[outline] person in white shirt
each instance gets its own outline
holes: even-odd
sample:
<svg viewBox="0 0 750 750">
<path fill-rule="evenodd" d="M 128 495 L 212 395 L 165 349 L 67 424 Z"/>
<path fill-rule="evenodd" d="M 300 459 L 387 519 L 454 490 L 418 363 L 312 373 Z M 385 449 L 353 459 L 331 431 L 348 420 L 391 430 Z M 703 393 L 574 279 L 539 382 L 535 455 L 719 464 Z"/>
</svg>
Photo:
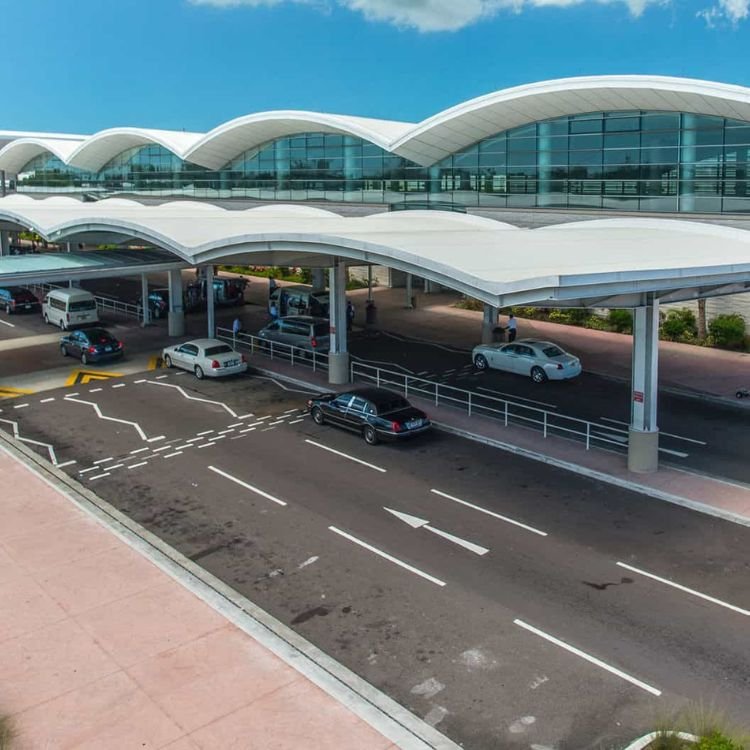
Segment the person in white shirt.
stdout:
<svg viewBox="0 0 750 750">
<path fill-rule="evenodd" d="M 516 339 L 517 331 L 517 322 L 512 312 L 509 316 L 508 322 L 506 328 L 508 335 L 508 341 L 512 342 Z"/>
</svg>

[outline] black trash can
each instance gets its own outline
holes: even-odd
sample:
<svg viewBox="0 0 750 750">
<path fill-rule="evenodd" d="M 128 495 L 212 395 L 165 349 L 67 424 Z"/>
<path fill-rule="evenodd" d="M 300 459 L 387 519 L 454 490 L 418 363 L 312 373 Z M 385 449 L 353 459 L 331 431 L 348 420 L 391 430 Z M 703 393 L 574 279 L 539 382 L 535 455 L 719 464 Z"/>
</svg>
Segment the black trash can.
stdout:
<svg viewBox="0 0 750 750">
<path fill-rule="evenodd" d="M 495 326 L 492 332 L 492 336 L 493 342 L 498 343 L 505 342 L 506 338 L 506 332 L 504 327 L 500 326 Z"/>
</svg>

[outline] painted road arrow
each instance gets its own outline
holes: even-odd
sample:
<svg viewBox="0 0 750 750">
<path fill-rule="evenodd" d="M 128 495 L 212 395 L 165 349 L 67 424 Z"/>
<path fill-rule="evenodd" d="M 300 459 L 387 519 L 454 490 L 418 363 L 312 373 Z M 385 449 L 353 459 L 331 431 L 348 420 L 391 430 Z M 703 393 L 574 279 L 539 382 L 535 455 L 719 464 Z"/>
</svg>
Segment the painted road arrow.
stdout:
<svg viewBox="0 0 750 750">
<path fill-rule="evenodd" d="M 463 539 L 429 525 L 429 521 L 408 514 L 384 507 L 385 510 L 409 525 L 413 528 L 423 528 L 471 551 L 478 555 L 486 555 L 490 550 L 474 543 Z"/>
</svg>

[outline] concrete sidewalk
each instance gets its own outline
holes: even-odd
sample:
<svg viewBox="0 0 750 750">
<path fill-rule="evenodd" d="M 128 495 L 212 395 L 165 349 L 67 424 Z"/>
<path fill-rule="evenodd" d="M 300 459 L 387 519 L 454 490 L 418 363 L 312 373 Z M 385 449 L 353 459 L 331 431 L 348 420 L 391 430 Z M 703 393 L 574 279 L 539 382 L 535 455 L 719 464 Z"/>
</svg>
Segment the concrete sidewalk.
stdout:
<svg viewBox="0 0 750 750">
<path fill-rule="evenodd" d="M 33 454 L 0 435 L 0 471 L 4 489 L 0 506 L 0 715 L 9 715 L 18 734 L 13 750 L 71 749 L 112 750 L 143 748 L 179 750 L 299 750 L 303 748 L 377 750 L 446 748 L 456 750 L 455 744 L 193 564 Z"/>
</svg>

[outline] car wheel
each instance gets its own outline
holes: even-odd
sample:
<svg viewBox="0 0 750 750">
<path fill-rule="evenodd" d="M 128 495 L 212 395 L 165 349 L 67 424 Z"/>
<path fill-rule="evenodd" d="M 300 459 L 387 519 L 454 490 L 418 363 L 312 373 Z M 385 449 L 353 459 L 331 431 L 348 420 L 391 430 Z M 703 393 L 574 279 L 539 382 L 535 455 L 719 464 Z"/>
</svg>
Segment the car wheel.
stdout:
<svg viewBox="0 0 750 750">
<path fill-rule="evenodd" d="M 320 407 L 315 406 L 317 407 L 313 407 L 311 414 L 313 421 L 318 425 L 323 425 L 325 422 L 325 418 L 323 413 Z"/>
<path fill-rule="evenodd" d="M 170 369 L 174 367 L 174 365 L 170 356 L 166 355 L 164 358 L 164 363 L 166 367 Z"/>
<path fill-rule="evenodd" d="M 204 377 L 204 372 L 202 368 L 200 366 L 196 365 L 194 369 L 194 373 L 196 378 L 199 379 L 203 379 Z"/>
<path fill-rule="evenodd" d="M 366 425 L 363 431 L 363 435 L 365 442 L 369 445 L 374 445 L 378 443 L 378 438 L 376 430 L 370 425 Z"/>
<path fill-rule="evenodd" d="M 81 357 L 81 363 L 86 366 L 89 362 L 88 356 L 87 356 L 86 352 L 82 352 Z"/>
<path fill-rule="evenodd" d="M 475 367 L 479 370 L 484 370 L 488 368 L 488 361 L 484 355 L 479 354 L 475 357 L 474 362 Z"/>
<path fill-rule="evenodd" d="M 60 349 L 62 357 L 66 357 L 70 355 L 69 354 L 67 347 L 65 345 L 61 345 Z"/>
<path fill-rule="evenodd" d="M 542 383 L 547 380 L 547 376 L 544 370 L 538 366 L 534 366 L 531 371 L 531 379 L 536 383 Z"/>
</svg>

